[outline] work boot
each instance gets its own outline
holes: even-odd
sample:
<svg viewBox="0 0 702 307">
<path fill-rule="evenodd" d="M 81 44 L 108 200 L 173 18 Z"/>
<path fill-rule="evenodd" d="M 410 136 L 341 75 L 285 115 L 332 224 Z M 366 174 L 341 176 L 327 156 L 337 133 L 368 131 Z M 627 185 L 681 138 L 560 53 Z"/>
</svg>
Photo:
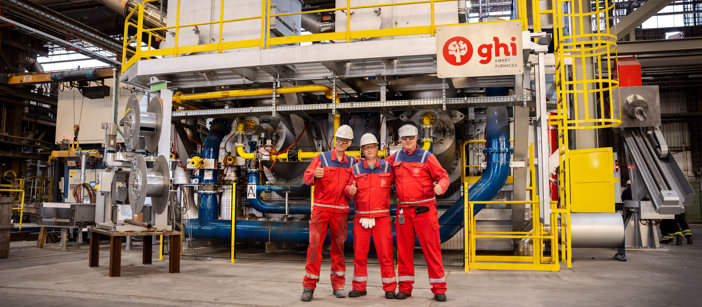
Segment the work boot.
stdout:
<svg viewBox="0 0 702 307">
<path fill-rule="evenodd" d="M 681 235 L 676 235 L 675 237 L 676 241 L 676 245 L 682 245 L 683 243 L 683 239 L 685 238 Z"/>
<path fill-rule="evenodd" d="M 672 243 L 673 239 L 673 237 L 671 236 L 662 236 L 661 240 L 659 242 L 662 244 L 668 244 Z"/>
<path fill-rule="evenodd" d="M 442 293 L 436 293 L 434 296 L 434 300 L 438 302 L 443 302 L 447 300 L 446 295 Z"/>
<path fill-rule="evenodd" d="M 687 244 L 692 245 L 693 243 L 693 237 L 692 235 L 688 235 L 686 236 L 687 242 Z"/>
<path fill-rule="evenodd" d="M 367 291 L 352 290 L 348 294 L 349 297 L 353 298 L 357 297 L 364 296 L 367 294 Z"/>
<path fill-rule="evenodd" d="M 347 296 L 344 290 L 342 289 L 338 289 L 333 291 L 334 296 L 336 296 L 338 298 L 345 298 Z"/>
<path fill-rule="evenodd" d="M 395 292 L 391 291 L 386 291 L 385 294 L 385 298 L 388 299 L 395 299 L 396 297 Z"/>
<path fill-rule="evenodd" d="M 304 288 L 303 291 L 301 298 L 301 301 L 308 302 L 312 300 L 313 296 L 314 289 L 308 288 Z"/>
<path fill-rule="evenodd" d="M 395 297 L 395 299 L 403 300 L 411 296 L 411 294 L 404 292 L 398 292 Z"/>
</svg>

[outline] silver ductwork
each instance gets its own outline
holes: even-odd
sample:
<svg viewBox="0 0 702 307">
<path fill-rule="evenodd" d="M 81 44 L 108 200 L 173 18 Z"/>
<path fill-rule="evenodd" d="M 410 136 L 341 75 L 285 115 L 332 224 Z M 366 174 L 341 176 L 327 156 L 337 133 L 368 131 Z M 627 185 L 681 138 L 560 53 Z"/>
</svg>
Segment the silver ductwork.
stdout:
<svg viewBox="0 0 702 307">
<path fill-rule="evenodd" d="M 308 13 L 310 14 L 301 14 L 301 20 L 302 28 L 312 33 L 316 33 L 335 32 L 335 24 L 332 22 L 323 22 L 320 14 Z"/>
<path fill-rule="evenodd" d="M 165 27 L 167 23 L 166 16 L 157 6 L 148 3 L 143 7 L 145 8 L 144 17 L 144 24 L 151 28 L 156 28 Z M 100 0 L 105 6 L 125 16 L 132 10 L 139 5 L 141 1 L 131 0 L 126 1 L 120 0 Z M 132 17 L 135 21 L 139 16 L 135 13 Z"/>
</svg>

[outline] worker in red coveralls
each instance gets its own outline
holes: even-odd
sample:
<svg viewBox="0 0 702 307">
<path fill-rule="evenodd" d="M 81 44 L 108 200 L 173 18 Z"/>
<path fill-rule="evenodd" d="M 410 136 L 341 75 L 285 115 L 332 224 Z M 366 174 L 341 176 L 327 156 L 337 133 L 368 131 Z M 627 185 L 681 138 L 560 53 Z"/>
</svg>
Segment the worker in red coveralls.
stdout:
<svg viewBox="0 0 702 307">
<path fill-rule="evenodd" d="M 353 182 L 349 187 L 349 195 L 355 195 L 354 205 L 355 211 L 353 226 L 354 264 L 353 290 L 349 292 L 349 297 L 359 297 L 367 294 L 366 288 L 368 277 L 367 270 L 368 254 L 372 235 L 381 269 L 382 284 L 386 299 L 394 299 L 397 284 L 395 276 L 393 253 L 393 239 L 390 215 L 390 189 L 393 179 L 392 167 L 386 162 L 378 159 L 378 141 L 373 134 L 367 133 L 360 138 L 361 149 L 366 159 L 357 161 L 353 167 Z"/>
<path fill-rule="evenodd" d="M 446 284 L 444 271 L 442 263 L 438 217 L 436 207 L 436 196 L 444 193 L 448 187 L 449 181 L 447 172 L 442 168 L 434 154 L 417 147 L 417 140 L 418 131 L 415 126 L 407 124 L 401 127 L 398 132 L 401 139 L 403 149 L 392 154 L 386 160 L 393 168 L 395 176 L 395 184 L 398 200 L 396 227 L 398 256 L 398 274 L 399 290 L 395 299 L 405 299 L 411 295 L 414 281 L 414 260 L 413 255 L 416 235 L 424 254 L 428 268 L 429 281 L 436 301 L 446 301 Z"/>
<path fill-rule="evenodd" d="M 304 179 L 306 184 L 314 187 L 314 200 L 309 229 L 309 241 L 303 286 L 302 301 L 311 301 L 320 275 L 322 255 L 322 248 L 328 227 L 331 240 L 331 279 L 333 294 L 340 299 L 347 296 L 344 290 L 346 265 L 344 255 L 344 243 L 347 237 L 347 221 L 349 210 L 349 198 L 347 186 L 352 176 L 352 166 L 355 160 L 345 154 L 353 139 L 353 129 L 347 125 L 343 125 L 335 132 L 335 144 L 333 150 L 322 153 L 315 157 L 304 173 Z"/>
</svg>

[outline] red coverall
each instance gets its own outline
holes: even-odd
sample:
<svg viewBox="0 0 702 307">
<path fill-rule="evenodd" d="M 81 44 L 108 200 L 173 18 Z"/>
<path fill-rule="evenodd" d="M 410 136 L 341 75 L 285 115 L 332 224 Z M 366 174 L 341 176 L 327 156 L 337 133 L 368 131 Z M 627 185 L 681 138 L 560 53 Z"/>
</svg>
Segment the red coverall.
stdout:
<svg viewBox="0 0 702 307">
<path fill-rule="evenodd" d="M 446 293 L 446 285 L 441 253 L 439 227 L 434 188 L 434 182 L 437 182 L 444 192 L 449 186 L 448 174 L 441 166 L 433 154 L 422 149 L 418 148 L 409 153 L 403 150 L 394 153 L 385 160 L 394 168 L 396 189 L 398 198 L 398 207 L 396 225 L 398 256 L 398 269 L 399 291 L 411 294 L 414 281 L 414 261 L 415 233 L 422 248 L 428 268 L 429 281 L 432 286 L 432 293 Z M 428 212 L 415 213 L 418 207 L 428 207 Z"/>
<path fill-rule="evenodd" d="M 347 222 L 349 210 L 349 199 L 346 187 L 352 178 L 352 167 L 354 159 L 346 155 L 342 156 L 342 161 L 338 162 L 336 153 L 332 150 L 321 154 L 314 158 L 304 174 L 305 184 L 315 186 L 313 207 L 309 230 L 309 244 L 307 252 L 306 273 L 303 279 L 303 287 L 315 289 L 320 274 L 322 255 L 322 246 L 329 228 L 331 240 L 331 281 L 333 290 L 344 289 L 346 267 L 344 255 L 344 243 L 347 237 Z M 314 177 L 314 170 L 321 166 L 324 170 L 324 176 L 318 179 Z"/>
<path fill-rule="evenodd" d="M 387 162 L 377 159 L 375 168 L 371 169 L 366 160 L 358 161 L 353 168 L 353 178 L 357 186 L 357 193 L 355 197 L 355 214 L 353 227 L 354 243 L 354 265 L 353 290 L 366 291 L 368 277 L 367 272 L 367 263 L 371 234 L 373 239 L 380 264 L 382 281 L 384 291 L 395 291 L 396 284 L 393 255 L 393 239 L 390 215 L 390 189 L 393 178 L 392 168 Z M 360 218 L 375 218 L 375 226 L 369 229 L 363 228 L 359 222 Z"/>
</svg>

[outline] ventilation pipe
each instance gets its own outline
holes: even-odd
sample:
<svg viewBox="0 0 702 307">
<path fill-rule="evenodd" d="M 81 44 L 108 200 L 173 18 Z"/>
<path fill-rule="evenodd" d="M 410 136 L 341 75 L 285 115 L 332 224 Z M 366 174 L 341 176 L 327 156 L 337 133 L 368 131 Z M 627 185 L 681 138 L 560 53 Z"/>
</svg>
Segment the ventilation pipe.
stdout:
<svg viewBox="0 0 702 307">
<path fill-rule="evenodd" d="M 165 13 L 160 9 L 154 5 L 148 3 L 144 5 L 144 24 L 150 28 L 158 28 L 165 27 L 167 23 Z M 100 0 L 105 6 L 125 16 L 141 3 L 141 1 L 130 0 L 126 1 L 122 0 Z M 138 14 L 135 14 L 131 17 L 134 19 L 138 18 Z"/>
</svg>

